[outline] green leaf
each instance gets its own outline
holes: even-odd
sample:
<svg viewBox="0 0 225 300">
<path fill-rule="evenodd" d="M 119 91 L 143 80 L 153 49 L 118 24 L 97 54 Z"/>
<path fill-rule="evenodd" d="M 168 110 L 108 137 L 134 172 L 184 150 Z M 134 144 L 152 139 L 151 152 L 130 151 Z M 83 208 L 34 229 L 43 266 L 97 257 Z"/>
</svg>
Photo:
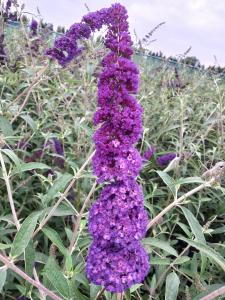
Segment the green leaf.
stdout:
<svg viewBox="0 0 225 300">
<path fill-rule="evenodd" d="M 176 179 L 176 184 L 180 184 L 180 185 L 184 184 L 197 183 L 204 183 L 205 181 L 200 177 L 189 177 L 185 178 L 181 178 L 177 180 Z"/>
<path fill-rule="evenodd" d="M 6 149 L 1 149 L 1 153 L 2 152 L 6 155 L 14 162 L 16 166 L 19 166 L 21 163 L 21 161 L 18 157 L 12 150 Z"/>
<path fill-rule="evenodd" d="M 203 229 L 201 225 L 200 225 L 198 221 L 191 211 L 184 207 L 180 207 L 182 210 L 184 215 L 188 222 L 190 227 L 191 227 L 192 232 L 194 235 L 197 241 L 204 243 L 206 243 L 205 237 L 203 233 Z"/>
<path fill-rule="evenodd" d="M 134 292 L 144 284 L 135 284 L 133 285 L 132 285 L 130 289 L 130 293 L 133 293 Z"/>
<path fill-rule="evenodd" d="M 53 214 L 53 216 L 67 216 L 76 214 L 76 210 L 71 206 L 70 206 L 66 203 L 62 203 L 64 204 L 59 205 L 55 210 Z M 53 206 L 50 206 L 44 209 L 39 210 L 40 213 L 44 215 L 49 213 L 52 210 Z"/>
<path fill-rule="evenodd" d="M 175 300 L 177 299 L 178 291 L 180 283 L 180 279 L 179 278 L 175 272 L 171 272 L 173 273 L 168 274 L 166 280 L 166 287 L 165 296 L 165 300 Z"/>
<path fill-rule="evenodd" d="M 47 227 L 46 227 L 42 229 L 43 233 L 50 239 L 53 244 L 55 244 L 60 251 L 64 256 L 66 256 L 68 255 L 68 251 L 64 246 L 62 241 L 59 235 L 54 229 Z"/>
<path fill-rule="evenodd" d="M 50 256 L 44 270 L 45 270 L 45 273 L 48 279 L 56 290 L 66 299 L 69 299 L 70 297 L 70 290 L 69 285 L 67 280 L 63 274 L 62 270 L 59 267 L 54 258 L 55 257 Z"/>
<path fill-rule="evenodd" d="M 31 170 L 36 169 L 48 169 L 52 168 L 43 163 L 29 162 L 31 163 L 24 163 L 19 166 L 16 167 L 12 170 L 11 175 L 11 176 L 16 174 Z"/>
<path fill-rule="evenodd" d="M 33 275 L 33 270 L 35 263 L 35 250 L 34 250 L 32 241 L 31 240 L 25 250 L 24 261 L 25 259 L 25 272 L 28 276 L 32 277 Z M 26 284 L 27 292 L 31 284 L 30 283 L 26 281 L 26 282 L 25 286 Z"/>
<path fill-rule="evenodd" d="M 90 285 L 88 280 L 85 274 L 83 273 L 75 273 L 73 277 L 73 278 L 75 281 L 80 283 L 84 285 L 84 287 L 88 288 L 89 286 Z"/>
<path fill-rule="evenodd" d="M 225 225 L 224 225 L 220 227 L 215 229 L 211 232 L 212 235 L 219 234 L 221 234 L 225 232 Z"/>
<path fill-rule="evenodd" d="M 0 267 L 0 294 L 5 283 L 7 274 L 7 269 L 4 267 Z"/>
<path fill-rule="evenodd" d="M 178 257 L 174 262 L 175 266 L 177 264 L 182 264 L 188 261 L 190 261 L 190 257 L 186 256 L 180 256 L 182 257 Z"/>
<path fill-rule="evenodd" d="M 172 248 L 168 242 L 156 239 L 157 238 L 147 238 L 143 239 L 143 244 L 149 246 L 159 248 L 167 252 L 168 253 L 173 255 L 177 257 L 178 255 L 177 251 L 173 248 Z"/>
<path fill-rule="evenodd" d="M 30 126 L 33 131 L 36 131 L 37 129 L 37 125 L 35 121 L 28 115 L 20 115 L 21 118 Z"/>
<path fill-rule="evenodd" d="M 71 174 L 64 174 L 57 178 L 57 179 L 51 187 L 48 192 L 45 196 L 43 200 L 46 204 L 52 199 L 56 197 L 60 191 L 63 191 L 69 182 L 73 177 Z"/>
<path fill-rule="evenodd" d="M 102 289 L 101 286 L 98 286 L 91 283 L 90 286 L 90 298 L 91 300 L 95 300 L 98 294 L 101 290 Z"/>
<path fill-rule="evenodd" d="M 177 188 L 176 189 L 176 184 L 173 178 L 169 176 L 166 172 L 161 171 L 157 171 L 158 174 L 167 186 L 168 186 L 172 193 L 174 197 L 176 196 Z"/>
<path fill-rule="evenodd" d="M 190 239 L 191 237 L 191 233 L 188 229 L 188 226 L 187 225 L 180 222 L 175 223 L 179 226 L 180 226 L 180 227 L 185 233 Z"/>
<path fill-rule="evenodd" d="M 180 207 L 182 210 L 184 215 L 188 222 L 190 227 L 191 227 L 192 232 L 194 235 L 197 241 L 202 243 L 206 244 L 206 242 L 205 237 L 203 233 L 203 229 L 196 218 L 191 211 L 184 207 Z M 201 274 L 203 274 L 205 270 L 207 262 L 207 258 L 205 254 L 203 253 L 201 253 L 201 261 L 202 259 L 201 268 Z"/>
<path fill-rule="evenodd" d="M 208 259 L 209 258 L 216 263 L 225 271 L 225 259 L 217 252 L 213 249 L 207 245 L 202 243 L 187 239 L 182 237 L 178 238 L 184 241 L 193 247 L 194 247 L 200 251 L 201 252 L 207 255 Z"/>
<path fill-rule="evenodd" d="M 90 297 L 88 297 L 82 294 L 75 285 L 70 285 L 71 293 L 73 297 L 72 299 L 86 300 L 90 300 Z"/>
<path fill-rule="evenodd" d="M 25 219 L 15 237 L 12 245 L 11 254 L 12 257 L 16 257 L 23 253 L 32 237 L 34 231 L 36 226 L 39 215 L 40 214 L 35 213 L 33 214 L 32 214 Z"/>
<path fill-rule="evenodd" d="M 5 137 L 11 136 L 15 135 L 14 134 L 12 127 L 12 126 L 9 121 L 5 118 L 1 116 L 0 117 L 0 129 Z"/>
<path fill-rule="evenodd" d="M 151 265 L 171 265 L 169 264 L 174 263 L 174 265 L 180 265 L 190 260 L 190 258 L 186 256 L 182 257 L 180 257 L 177 259 L 175 261 L 168 258 L 157 258 L 155 257 L 151 258 Z"/>
<path fill-rule="evenodd" d="M 131 297 L 130 290 L 128 290 L 124 292 L 125 299 L 127 300 L 131 300 Z"/>
<path fill-rule="evenodd" d="M 157 258 L 153 257 L 155 258 L 151 258 L 151 265 L 170 265 L 171 263 L 171 259 L 167 258 Z"/>
<path fill-rule="evenodd" d="M 11 247 L 11 245 L 4 244 L 0 243 L 0 250 L 2 250 L 7 249 Z"/>
<path fill-rule="evenodd" d="M 73 266 L 72 258 L 70 254 L 69 253 L 68 249 L 64 247 L 63 243 L 58 233 L 54 230 L 52 228 L 46 227 L 47 228 L 43 228 L 42 230 L 47 237 L 51 240 L 54 245 L 56 245 L 59 250 L 64 255 L 66 259 L 65 263 L 66 269 L 68 272 L 71 271 L 71 270 Z"/>
<path fill-rule="evenodd" d="M 27 274 L 32 277 L 34 265 L 35 263 L 35 252 L 34 250 L 32 241 L 31 240 L 25 250 L 24 261 L 25 259 L 25 270 L 26 274 Z"/>
</svg>

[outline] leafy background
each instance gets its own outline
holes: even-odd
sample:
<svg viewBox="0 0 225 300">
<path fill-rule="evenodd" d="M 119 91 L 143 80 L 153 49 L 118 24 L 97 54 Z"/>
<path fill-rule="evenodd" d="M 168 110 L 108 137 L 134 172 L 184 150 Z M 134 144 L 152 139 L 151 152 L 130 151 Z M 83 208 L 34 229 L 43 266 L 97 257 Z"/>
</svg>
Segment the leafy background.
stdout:
<svg viewBox="0 0 225 300">
<path fill-rule="evenodd" d="M 97 81 L 101 59 L 105 52 L 101 36 L 95 37 L 85 43 L 86 50 L 79 59 L 63 69 L 43 55 L 44 51 L 51 43 L 54 38 L 53 34 L 40 29 L 37 37 L 31 37 L 27 28 L 22 22 L 16 29 L 5 25 L 5 40 L 8 61 L 0 67 L 0 143 L 1 147 L 0 192 L 0 254 L 11 258 L 14 264 L 28 275 L 41 281 L 43 285 L 63 299 L 118 299 L 119 295 L 113 295 L 88 282 L 85 273 L 85 260 L 91 240 L 87 230 L 88 211 L 92 203 L 97 199 L 101 186 L 97 186 L 91 169 L 90 157 L 93 150 L 92 136 L 94 131 L 92 119 L 96 107 Z M 165 60 L 155 65 L 144 54 L 140 44 L 135 46 L 137 53 L 133 56 L 140 69 L 140 88 L 138 99 L 144 109 L 144 134 L 137 147 L 143 155 L 150 145 L 156 147 L 156 152 L 150 160 L 146 161 L 137 182 L 143 185 L 145 199 L 145 207 L 149 215 L 149 220 L 153 219 L 175 199 L 180 197 L 206 180 L 203 174 L 217 163 L 225 160 L 224 130 L 225 88 L 224 78 L 186 67 L 178 68 L 179 79 L 174 68 Z M 173 300 L 177 299 L 196 300 L 225 285 L 225 249 L 224 236 L 225 228 L 224 179 L 222 178 L 212 185 L 202 189 L 171 209 L 150 228 L 143 243 L 150 256 L 151 270 L 145 281 L 141 284 L 134 286 L 123 295 L 124 299 L 160 299 Z M 6 269 L 2 264 L 0 268 L 0 283 L 1 299 L 15 299 L 20 296 L 25 296 L 30 299 L 50 299 L 10 268 Z M 180 157 L 180 162 L 163 171 L 155 162 L 158 155 L 175 151 Z M 48 143 L 55 137 L 63 144 L 64 156 L 60 157 Z M 15 226 L 10 203 L 10 194 L 12 198 L 20 225 L 20 229 Z M 63 165 L 58 164 L 60 158 Z"/>
</svg>

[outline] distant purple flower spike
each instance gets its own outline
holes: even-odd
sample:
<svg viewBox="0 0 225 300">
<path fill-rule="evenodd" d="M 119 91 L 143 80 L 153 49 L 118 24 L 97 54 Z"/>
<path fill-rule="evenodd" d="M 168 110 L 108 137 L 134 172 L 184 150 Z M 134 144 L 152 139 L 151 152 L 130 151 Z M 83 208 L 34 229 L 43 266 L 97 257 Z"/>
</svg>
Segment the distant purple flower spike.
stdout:
<svg viewBox="0 0 225 300">
<path fill-rule="evenodd" d="M 51 139 L 53 140 L 55 153 L 63 157 L 55 157 L 54 162 L 58 167 L 63 168 L 64 168 L 64 162 L 65 164 L 64 160 L 63 155 L 64 157 L 64 152 L 63 147 L 61 141 L 56 138 Z"/>
<path fill-rule="evenodd" d="M 32 19 L 32 21 L 30 25 L 30 30 L 33 36 L 37 35 L 38 23 L 35 19 Z"/>
<path fill-rule="evenodd" d="M 7 58 L 6 53 L 4 47 L 5 47 L 4 42 L 4 34 L 1 34 L 0 37 L 0 63 L 3 62 L 3 63 L 5 62 Z"/>
<path fill-rule="evenodd" d="M 143 157 L 144 160 L 150 160 L 151 158 L 155 152 L 155 147 L 151 146 L 150 146 L 146 152 L 144 152 Z"/>
<path fill-rule="evenodd" d="M 167 165 L 178 155 L 175 153 L 169 153 L 162 155 L 157 158 L 157 163 L 162 167 Z"/>
<path fill-rule="evenodd" d="M 61 141 L 54 137 L 55 138 L 52 138 L 54 144 L 55 150 L 56 153 L 62 156 L 64 156 L 64 152 L 63 147 Z"/>
<path fill-rule="evenodd" d="M 6 4 L 5 10 L 8 12 L 10 9 L 12 5 L 12 1 L 10 0 L 8 0 Z"/>
</svg>

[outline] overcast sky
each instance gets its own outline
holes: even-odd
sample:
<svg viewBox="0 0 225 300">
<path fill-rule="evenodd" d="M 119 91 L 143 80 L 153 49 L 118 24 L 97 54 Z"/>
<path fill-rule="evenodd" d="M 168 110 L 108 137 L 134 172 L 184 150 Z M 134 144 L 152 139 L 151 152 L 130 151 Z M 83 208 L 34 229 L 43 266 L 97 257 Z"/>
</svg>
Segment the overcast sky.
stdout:
<svg viewBox="0 0 225 300">
<path fill-rule="evenodd" d="M 108 0 L 20 0 L 17 2 L 25 4 L 25 11 L 31 12 L 37 15 L 37 5 L 45 21 L 56 25 L 65 25 L 67 28 L 75 22 L 79 22 L 81 18 L 88 11 L 85 7 L 86 2 L 91 11 L 110 6 L 111 3 L 119 2 L 127 7 L 129 16 L 130 28 L 131 34 L 135 30 L 140 38 L 141 38 L 161 22 L 166 22 L 166 24 L 159 28 L 155 33 L 153 37 L 156 41 L 150 45 L 150 49 L 154 51 L 161 51 L 167 56 L 171 55 L 175 56 L 184 53 L 190 45 L 193 48 L 189 54 L 197 57 L 203 63 L 207 65 L 215 63 L 215 56 L 219 65 L 225 66 L 225 0 L 122 0 L 118 1 Z"/>
</svg>

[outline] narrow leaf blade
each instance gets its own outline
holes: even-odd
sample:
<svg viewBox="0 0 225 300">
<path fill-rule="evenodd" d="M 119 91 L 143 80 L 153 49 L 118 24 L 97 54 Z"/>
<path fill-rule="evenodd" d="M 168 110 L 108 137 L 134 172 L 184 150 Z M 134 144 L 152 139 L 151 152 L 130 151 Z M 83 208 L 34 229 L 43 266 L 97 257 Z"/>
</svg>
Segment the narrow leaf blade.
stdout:
<svg viewBox="0 0 225 300">
<path fill-rule="evenodd" d="M 36 226 L 39 215 L 39 214 L 36 213 L 29 216 L 25 219 L 15 237 L 12 245 L 11 254 L 12 257 L 16 257 L 23 253 L 25 250 L 28 244 L 31 239 Z"/>
<path fill-rule="evenodd" d="M 167 252 L 168 253 L 173 255 L 177 257 L 178 255 L 177 251 L 172 247 L 170 245 L 168 242 L 159 240 L 155 238 L 146 238 L 143 240 L 143 244 L 146 245 L 150 245 L 148 246 L 159 248 Z"/>
<path fill-rule="evenodd" d="M 45 268 L 45 273 L 48 279 L 54 287 L 61 295 L 67 299 L 71 298 L 70 297 L 70 292 L 69 285 L 61 270 L 55 260 L 54 257 L 50 256 L 48 260 L 47 264 Z"/>
<path fill-rule="evenodd" d="M 158 174 L 161 178 L 171 191 L 173 194 L 174 197 L 176 194 L 176 185 L 174 179 L 171 177 L 165 172 L 161 171 L 157 171 Z"/>
<path fill-rule="evenodd" d="M 12 171 L 11 175 L 13 175 L 27 171 L 29 171 L 35 169 L 50 169 L 50 167 L 43 163 L 38 163 L 33 162 L 29 163 L 24 163 L 20 165 L 15 167 Z"/>
<path fill-rule="evenodd" d="M 179 278 L 175 272 L 171 272 L 173 273 L 168 274 L 166 280 L 166 285 L 165 300 L 175 300 L 177 299 L 178 291 L 180 283 L 180 279 Z"/>
<path fill-rule="evenodd" d="M 194 247 L 203 253 L 207 255 L 207 257 L 214 261 L 216 263 L 225 271 L 225 260 L 220 254 L 210 247 L 209 246 L 202 243 L 187 239 L 182 237 L 180 239 L 186 242 L 193 247 Z"/>
<path fill-rule="evenodd" d="M 57 196 L 58 192 L 59 192 L 65 189 L 65 188 L 69 182 L 73 177 L 71 174 L 63 174 L 57 179 L 51 187 L 48 192 L 44 198 L 44 202 L 47 203 L 52 199 Z"/>
<path fill-rule="evenodd" d="M 7 269 L 3 267 L 4 268 L 0 268 L 0 294 L 5 283 L 7 274 Z"/>
</svg>

